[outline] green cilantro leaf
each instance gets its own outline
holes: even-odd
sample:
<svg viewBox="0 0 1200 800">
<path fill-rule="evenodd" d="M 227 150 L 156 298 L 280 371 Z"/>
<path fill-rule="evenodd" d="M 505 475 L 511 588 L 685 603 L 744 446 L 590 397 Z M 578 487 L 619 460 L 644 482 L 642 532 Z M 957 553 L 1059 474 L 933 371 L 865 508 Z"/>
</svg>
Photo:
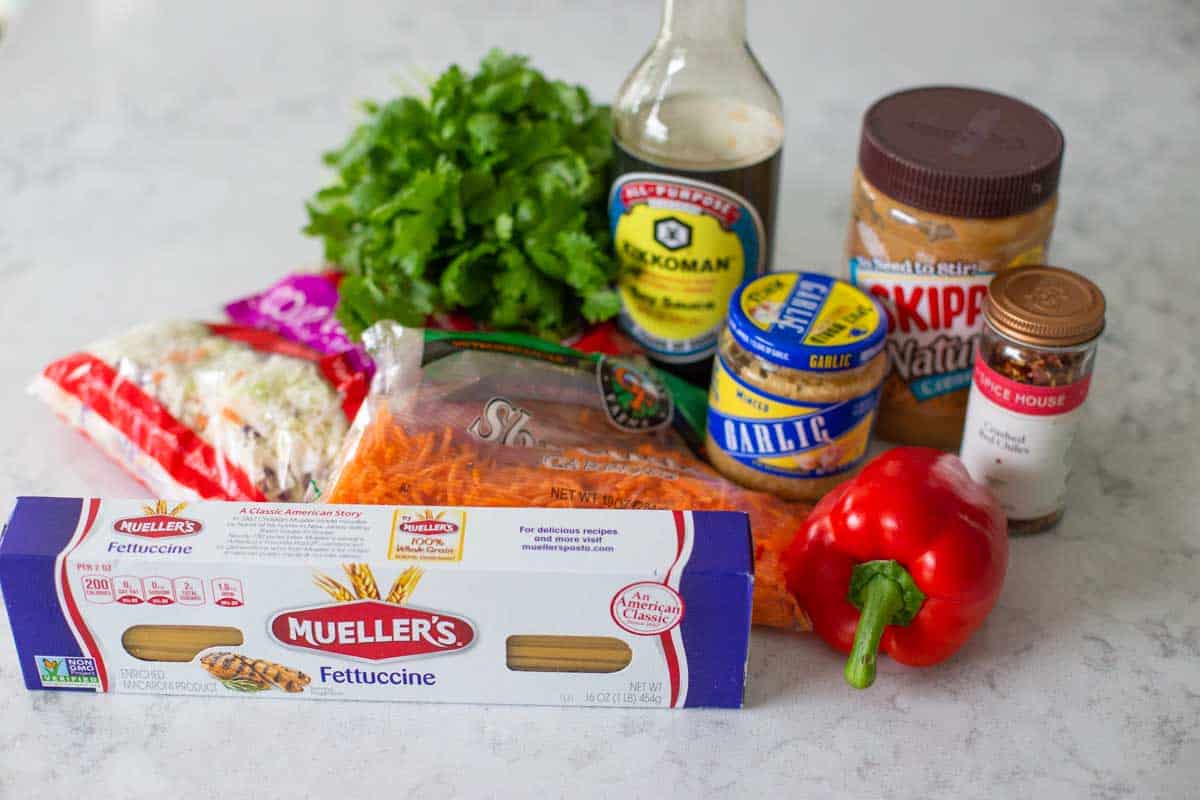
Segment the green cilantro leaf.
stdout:
<svg viewBox="0 0 1200 800">
<path fill-rule="evenodd" d="M 497 328 L 526 330 L 544 336 L 557 336 L 585 321 L 599 321 L 617 314 L 620 300 L 610 287 L 615 273 L 604 206 L 611 156 L 611 123 L 607 107 L 593 105 L 584 88 L 546 79 L 522 57 L 493 49 L 472 75 L 453 65 L 431 83 L 427 100 L 405 97 L 363 104 L 365 118 L 341 146 L 323 157 L 336 174 L 332 183 L 316 192 L 306 205 L 308 220 L 305 232 L 322 240 L 326 258 L 346 271 L 337 315 L 353 336 L 382 317 L 417 326 L 433 311 L 460 309 Z"/>
</svg>

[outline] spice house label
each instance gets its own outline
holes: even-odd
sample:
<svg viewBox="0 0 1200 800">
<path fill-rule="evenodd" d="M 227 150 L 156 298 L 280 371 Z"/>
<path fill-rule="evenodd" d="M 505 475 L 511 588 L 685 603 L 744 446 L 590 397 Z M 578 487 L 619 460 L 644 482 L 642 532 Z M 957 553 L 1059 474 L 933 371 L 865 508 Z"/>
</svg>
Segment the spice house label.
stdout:
<svg viewBox="0 0 1200 800">
<path fill-rule="evenodd" d="M 1061 386 L 1038 386 L 1021 383 L 1005 376 L 986 364 L 978 358 L 974 381 L 975 388 L 992 403 L 1013 413 L 1037 416 L 1053 416 L 1068 413 L 1082 405 L 1086 399 L 1090 385 L 1090 377 Z"/>
<path fill-rule="evenodd" d="M 1016 520 L 1036 519 L 1052 513 L 1062 506 L 1062 496 L 1069 474 L 1069 450 L 1080 409 L 1088 390 L 1088 380 L 1057 387 L 1039 387 L 1019 383 L 1004 376 L 980 360 L 976 364 L 968 405 L 961 456 L 971 476 L 986 483 L 999 498 L 1006 516 Z"/>
</svg>

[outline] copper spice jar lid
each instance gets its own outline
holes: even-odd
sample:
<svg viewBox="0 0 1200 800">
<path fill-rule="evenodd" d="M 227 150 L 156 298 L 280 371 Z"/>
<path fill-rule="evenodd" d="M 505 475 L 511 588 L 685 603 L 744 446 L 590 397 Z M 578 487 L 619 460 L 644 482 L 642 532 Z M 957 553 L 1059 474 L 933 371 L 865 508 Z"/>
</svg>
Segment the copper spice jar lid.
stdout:
<svg viewBox="0 0 1200 800">
<path fill-rule="evenodd" d="M 1027 213 L 1053 197 L 1057 189 L 1065 144 L 1061 130 L 1047 115 L 1020 100 L 984 90 L 951 86 L 932 86 L 905 90 L 882 98 L 869 108 L 863 118 L 858 163 L 863 176 L 883 193 L 900 202 L 933 213 L 962 218 L 1001 218 Z"/>
<path fill-rule="evenodd" d="M 1098 286 L 1090 280 L 1069 270 L 1052 266 L 1034 265 L 1010 269 L 1000 273 L 990 284 L 984 314 L 989 323 L 1002 335 L 1034 346 L 1065 347 L 1080 344 L 1096 338 L 1104 329 L 1106 304 L 1104 296 Z"/>
</svg>

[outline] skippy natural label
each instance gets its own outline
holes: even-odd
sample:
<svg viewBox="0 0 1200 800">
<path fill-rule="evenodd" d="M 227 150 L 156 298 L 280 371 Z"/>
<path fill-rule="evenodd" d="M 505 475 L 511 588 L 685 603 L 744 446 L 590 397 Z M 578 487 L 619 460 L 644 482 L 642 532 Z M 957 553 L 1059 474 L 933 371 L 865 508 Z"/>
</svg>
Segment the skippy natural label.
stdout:
<svg viewBox="0 0 1200 800">
<path fill-rule="evenodd" d="M 1016 520 L 1037 519 L 1061 510 L 1069 471 L 1069 450 L 1090 383 L 1090 377 L 1060 386 L 1034 386 L 1007 378 L 978 357 L 975 365 L 964 430 L 961 457 L 969 472 L 978 480 L 985 481 L 998 498 L 1007 517 Z"/>
<path fill-rule="evenodd" d="M 713 354 L 731 293 L 746 279 L 762 273 L 765 264 L 763 224 L 754 208 L 741 196 L 718 186 L 681 177 L 635 172 L 623 175 L 613 186 L 609 203 L 609 215 L 620 268 L 619 290 L 623 301 L 622 322 L 631 335 L 655 357 L 666 362 L 686 363 L 700 360 Z"/>
<path fill-rule="evenodd" d="M 881 300 L 889 316 L 891 334 L 887 346 L 892 368 L 920 402 L 967 388 L 970 384 L 976 347 L 982 328 L 982 313 L 988 285 L 997 273 L 977 263 L 966 261 L 893 260 L 855 256 L 849 262 L 850 281 Z M 1040 246 L 1014 259 L 1008 266 L 1035 263 L 1044 252 Z"/>
<path fill-rule="evenodd" d="M 862 367 L 880 354 L 887 328 L 877 304 L 856 288 L 823 275 L 803 273 L 778 273 L 757 278 L 739 289 L 730 303 L 729 332 L 742 351 L 758 358 L 740 366 L 724 347 L 715 364 L 709 402 L 708 435 L 726 455 L 759 472 L 786 477 L 815 477 L 835 475 L 855 468 L 866 453 L 879 395 L 879 384 L 829 403 L 805 399 L 802 384 Z M 744 373 L 757 369 L 768 378 L 751 383 Z M 765 389 L 773 377 L 777 391 Z"/>
<path fill-rule="evenodd" d="M 215 696 L 659 707 L 739 707 L 743 693 L 753 581 L 748 517 L 737 512 L 443 508 L 211 502 L 181 503 L 28 497 L 19 498 L 0 542 L 0 581 L 27 688 Z"/>
</svg>

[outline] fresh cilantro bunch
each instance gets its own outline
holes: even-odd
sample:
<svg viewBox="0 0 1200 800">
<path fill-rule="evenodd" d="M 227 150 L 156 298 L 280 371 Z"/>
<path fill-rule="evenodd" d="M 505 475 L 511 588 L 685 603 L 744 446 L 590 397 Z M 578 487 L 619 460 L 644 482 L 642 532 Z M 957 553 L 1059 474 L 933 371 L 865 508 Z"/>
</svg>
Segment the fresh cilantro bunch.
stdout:
<svg viewBox="0 0 1200 800">
<path fill-rule="evenodd" d="M 346 271 L 336 315 L 353 337 L 382 317 L 417 327 L 431 312 L 460 309 L 494 328 L 526 330 L 544 336 L 558 336 L 584 320 L 595 322 L 615 315 L 620 300 L 610 287 L 615 274 L 605 213 L 606 175 L 611 157 L 610 118 L 607 107 L 592 105 L 584 88 L 548 79 L 528 65 L 526 58 L 492 50 L 472 76 L 453 65 L 433 82 L 427 102 L 406 96 L 383 104 L 365 103 L 367 118 L 341 148 L 325 155 L 325 162 L 337 170 L 337 180 L 309 200 L 307 233 L 323 238 L 326 258 Z"/>
</svg>

